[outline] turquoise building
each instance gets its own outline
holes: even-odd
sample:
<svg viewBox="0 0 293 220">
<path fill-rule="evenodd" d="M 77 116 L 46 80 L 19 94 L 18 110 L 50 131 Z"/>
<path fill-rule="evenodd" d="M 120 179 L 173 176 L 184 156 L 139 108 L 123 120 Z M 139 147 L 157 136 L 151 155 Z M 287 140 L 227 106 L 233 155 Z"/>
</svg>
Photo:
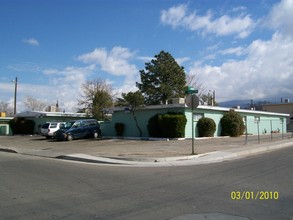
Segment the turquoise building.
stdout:
<svg viewBox="0 0 293 220">
<path fill-rule="evenodd" d="M 12 131 L 9 125 L 9 121 L 13 119 L 13 117 L 0 117 L 0 135 L 12 135 Z"/>
<path fill-rule="evenodd" d="M 203 117 L 207 117 L 212 118 L 215 122 L 217 127 L 214 136 L 221 136 L 221 128 L 220 121 L 224 114 L 230 110 L 238 112 L 242 117 L 244 122 L 247 126 L 247 134 L 264 134 L 273 132 L 276 133 L 286 133 L 286 119 L 290 115 L 286 114 L 276 113 L 260 111 L 239 109 L 234 109 L 212 106 L 200 105 L 193 111 L 184 104 L 172 104 L 168 105 L 159 105 L 142 107 L 136 110 L 135 114 L 139 125 L 142 130 L 142 137 L 149 137 L 147 128 L 148 120 L 153 116 L 157 114 L 162 114 L 170 112 L 175 112 L 185 114 L 187 121 L 185 129 L 185 138 L 192 138 L 192 120 L 196 137 L 198 137 L 197 124 L 198 120 Z M 116 136 L 115 131 L 115 123 L 122 123 L 125 125 L 124 134 L 125 137 L 139 137 L 139 132 L 132 114 L 128 108 L 116 108 L 113 110 L 112 121 L 105 122 L 101 122 L 103 136 Z"/>
<path fill-rule="evenodd" d="M 23 118 L 31 120 L 35 122 L 34 133 L 35 134 L 40 134 L 40 130 L 43 124 L 47 122 L 65 122 L 73 120 L 78 120 L 87 118 L 91 118 L 87 115 L 89 114 L 81 113 L 61 112 L 54 112 L 36 111 L 27 111 L 16 114 L 16 117 Z"/>
<path fill-rule="evenodd" d="M 180 113 L 185 114 L 187 121 L 185 128 L 185 138 L 192 138 L 192 120 L 194 128 L 195 137 L 198 137 L 197 123 L 200 118 L 205 117 L 212 118 L 216 124 L 216 129 L 214 136 L 221 136 L 221 128 L 220 121 L 225 113 L 232 110 L 238 112 L 242 117 L 244 122 L 247 126 L 247 133 L 255 135 L 255 134 L 278 133 L 286 133 L 287 123 L 286 119 L 289 118 L 289 114 L 277 113 L 262 111 L 239 109 L 234 109 L 212 106 L 200 105 L 192 111 L 192 109 L 183 104 L 170 104 L 168 105 L 158 105 L 141 107 L 134 112 L 138 123 L 142 131 L 142 137 L 149 137 L 147 126 L 149 119 L 156 114 L 173 113 Z M 116 137 L 115 124 L 118 123 L 123 123 L 125 126 L 123 137 L 140 137 L 139 132 L 132 114 L 129 110 L 129 108 L 113 108 L 112 121 L 105 121 L 101 122 L 102 135 L 105 137 Z M 17 116 L 35 121 L 35 129 L 34 133 L 38 134 L 42 125 L 47 122 L 58 121 L 67 121 L 87 118 L 91 118 L 87 114 L 81 113 L 46 112 L 34 111 L 28 111 L 17 114 Z M 2 120 L 2 124 L 0 127 L 1 134 L 11 134 L 11 129 L 7 129 L 8 121 L 13 118 L 7 118 Z"/>
</svg>

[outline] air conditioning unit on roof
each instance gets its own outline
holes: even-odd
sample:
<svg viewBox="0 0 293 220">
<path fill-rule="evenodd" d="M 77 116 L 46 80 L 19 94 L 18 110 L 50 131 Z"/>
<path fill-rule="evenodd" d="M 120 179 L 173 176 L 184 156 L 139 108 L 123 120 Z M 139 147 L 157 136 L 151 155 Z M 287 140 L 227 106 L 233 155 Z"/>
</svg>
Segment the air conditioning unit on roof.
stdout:
<svg viewBox="0 0 293 220">
<path fill-rule="evenodd" d="M 184 104 L 185 103 L 185 99 L 183 98 L 172 98 L 172 104 Z"/>
</svg>

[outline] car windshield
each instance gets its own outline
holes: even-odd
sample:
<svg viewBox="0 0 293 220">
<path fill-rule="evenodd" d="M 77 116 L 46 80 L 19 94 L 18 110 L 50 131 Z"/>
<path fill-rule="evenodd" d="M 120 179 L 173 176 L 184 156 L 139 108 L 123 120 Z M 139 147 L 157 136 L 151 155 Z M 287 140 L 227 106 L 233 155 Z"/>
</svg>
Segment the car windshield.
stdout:
<svg viewBox="0 0 293 220">
<path fill-rule="evenodd" d="M 74 123 L 75 122 L 67 122 L 65 123 L 60 125 L 60 128 L 63 129 L 67 129 L 71 128 Z"/>
<path fill-rule="evenodd" d="M 57 127 L 57 123 L 51 123 L 50 128 L 56 128 Z"/>
</svg>

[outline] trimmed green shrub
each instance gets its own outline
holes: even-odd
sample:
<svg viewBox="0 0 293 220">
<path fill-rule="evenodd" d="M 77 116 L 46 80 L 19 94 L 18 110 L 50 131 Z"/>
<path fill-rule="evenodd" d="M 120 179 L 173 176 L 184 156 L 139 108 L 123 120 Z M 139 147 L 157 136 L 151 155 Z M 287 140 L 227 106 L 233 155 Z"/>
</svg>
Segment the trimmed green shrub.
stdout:
<svg viewBox="0 0 293 220">
<path fill-rule="evenodd" d="M 241 135 L 239 131 L 240 131 L 240 124 L 236 122 L 232 122 L 230 125 L 231 131 L 230 136 L 232 137 L 236 137 Z"/>
<path fill-rule="evenodd" d="M 199 137 L 213 137 L 216 130 L 216 125 L 213 119 L 205 117 L 204 117 L 200 119 L 199 120 L 197 124 L 198 129 Z"/>
<path fill-rule="evenodd" d="M 185 136 L 185 127 L 187 120 L 185 115 L 181 114 L 164 114 L 158 116 L 158 123 L 160 127 L 162 134 L 163 137 L 168 138 L 180 138 Z"/>
<path fill-rule="evenodd" d="M 223 136 L 227 136 L 236 137 L 242 135 L 244 132 L 245 128 L 243 120 L 239 113 L 236 112 L 232 110 L 226 113 L 225 113 L 220 122 L 222 130 L 221 135 Z"/>
<path fill-rule="evenodd" d="M 148 124 L 147 126 L 148 132 L 150 137 L 162 137 L 162 132 L 160 127 L 158 121 L 160 114 L 158 114 L 153 116 L 148 120 Z"/>
<path fill-rule="evenodd" d="M 149 119 L 147 127 L 149 135 L 152 137 L 178 138 L 186 136 L 185 135 L 185 127 L 187 120 L 185 115 L 181 113 L 169 112 L 171 113 L 163 114 L 158 114 L 153 116 Z"/>
<path fill-rule="evenodd" d="M 119 136 L 123 136 L 124 132 L 125 124 L 121 123 L 115 123 L 115 127 L 116 135 Z"/>
<path fill-rule="evenodd" d="M 32 134 L 34 133 L 34 129 L 35 123 L 34 121 L 22 118 L 15 118 L 11 120 L 10 119 L 9 124 L 12 130 L 13 134 Z"/>
</svg>

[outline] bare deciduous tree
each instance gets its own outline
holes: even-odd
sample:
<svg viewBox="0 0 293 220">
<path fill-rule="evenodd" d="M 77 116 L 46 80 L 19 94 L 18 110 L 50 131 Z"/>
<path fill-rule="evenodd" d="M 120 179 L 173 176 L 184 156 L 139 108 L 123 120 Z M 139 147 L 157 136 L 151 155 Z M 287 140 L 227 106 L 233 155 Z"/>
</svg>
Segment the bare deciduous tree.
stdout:
<svg viewBox="0 0 293 220">
<path fill-rule="evenodd" d="M 202 83 L 200 83 L 198 74 L 194 73 L 195 74 L 186 74 L 186 81 L 188 86 L 192 86 L 194 88 L 198 90 L 198 94 L 197 95 L 198 97 L 202 97 L 202 95 L 204 95 L 207 91 L 205 87 L 204 87 Z"/>
<path fill-rule="evenodd" d="M 47 105 L 48 104 L 38 99 L 33 98 L 30 96 L 26 96 L 23 102 L 24 102 L 25 107 L 30 110 L 35 111 L 43 111 L 44 109 Z"/>
<path fill-rule="evenodd" d="M 13 108 L 8 106 L 10 105 L 9 104 L 2 101 L 0 103 L 0 112 L 5 112 L 6 114 L 6 116 L 10 117 L 8 116 L 13 116 Z"/>
<path fill-rule="evenodd" d="M 218 105 L 215 99 L 214 95 L 211 91 L 206 89 L 204 85 L 201 83 L 200 82 L 198 74 L 194 73 L 195 74 L 187 74 L 186 77 L 186 81 L 188 86 L 191 86 L 198 90 L 197 96 L 199 97 L 201 104 L 207 103 L 205 104 L 209 105 Z"/>
<path fill-rule="evenodd" d="M 80 99 L 78 99 L 78 104 L 83 108 L 85 113 L 86 112 L 92 114 L 98 119 L 103 119 L 103 109 L 112 107 L 113 103 L 113 96 L 114 96 L 112 92 L 113 90 L 111 86 L 104 80 L 100 78 L 96 78 L 98 79 L 90 80 L 86 81 L 82 86 L 82 90 L 83 94 L 82 94 Z"/>
</svg>

